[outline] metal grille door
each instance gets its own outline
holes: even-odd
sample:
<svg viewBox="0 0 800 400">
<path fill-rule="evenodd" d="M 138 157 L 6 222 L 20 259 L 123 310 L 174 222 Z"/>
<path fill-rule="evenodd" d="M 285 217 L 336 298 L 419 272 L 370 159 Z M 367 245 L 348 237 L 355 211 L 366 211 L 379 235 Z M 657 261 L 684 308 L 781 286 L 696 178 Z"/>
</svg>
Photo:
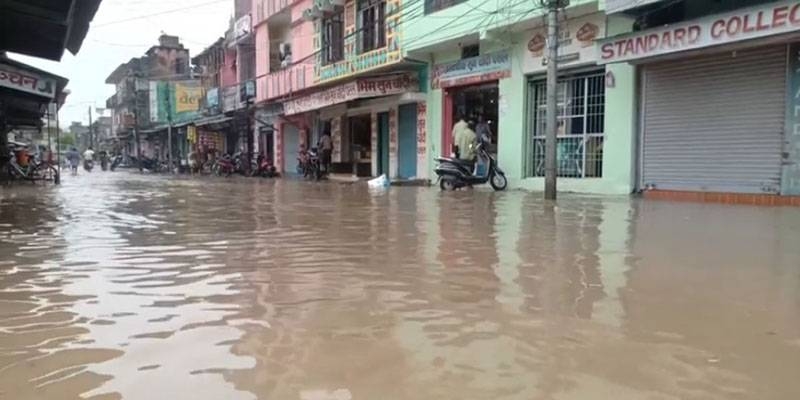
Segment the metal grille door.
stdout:
<svg viewBox="0 0 800 400">
<path fill-rule="evenodd" d="M 786 84 L 786 46 L 775 46 L 735 52 L 729 52 L 644 66 L 644 99 L 641 185 L 645 188 L 652 185 L 655 189 L 751 193 L 776 192 L 780 189 L 781 157 L 785 112 Z"/>
</svg>

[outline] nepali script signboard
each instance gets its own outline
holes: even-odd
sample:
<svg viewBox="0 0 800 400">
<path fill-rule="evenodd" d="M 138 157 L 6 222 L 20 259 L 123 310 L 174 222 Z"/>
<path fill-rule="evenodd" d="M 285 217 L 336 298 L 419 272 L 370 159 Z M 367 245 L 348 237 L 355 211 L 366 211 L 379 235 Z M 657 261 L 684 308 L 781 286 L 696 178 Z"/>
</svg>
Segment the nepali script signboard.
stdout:
<svg viewBox="0 0 800 400">
<path fill-rule="evenodd" d="M 431 86 L 434 89 L 478 83 L 506 78 L 511 75 L 511 59 L 508 51 L 502 51 L 463 59 L 456 62 L 435 65 L 432 69 Z"/>
<path fill-rule="evenodd" d="M 403 74 L 395 74 L 378 77 L 360 79 L 306 96 L 286 101 L 284 105 L 285 114 L 290 115 L 313 110 L 361 98 L 365 98 L 399 94 L 418 91 L 419 87 L 419 80 L 412 74 L 405 73 Z"/>
<path fill-rule="evenodd" d="M 32 71 L 22 69 L 0 62 L 0 87 L 3 87 L 52 99 L 55 97 L 57 83 L 55 79 L 43 76 Z"/>
<path fill-rule="evenodd" d="M 800 0 L 776 2 L 715 15 L 654 29 L 616 36 L 598 41 L 599 64 L 627 61 L 684 51 L 704 48 L 724 44 L 794 32 L 800 30 Z"/>
</svg>

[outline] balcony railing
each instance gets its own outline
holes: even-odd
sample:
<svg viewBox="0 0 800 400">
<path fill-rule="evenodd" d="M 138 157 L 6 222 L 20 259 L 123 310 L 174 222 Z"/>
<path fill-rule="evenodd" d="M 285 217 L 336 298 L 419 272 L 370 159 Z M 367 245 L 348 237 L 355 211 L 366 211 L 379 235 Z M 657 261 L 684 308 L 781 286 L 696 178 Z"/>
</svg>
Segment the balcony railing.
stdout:
<svg viewBox="0 0 800 400">
<path fill-rule="evenodd" d="M 258 88 L 257 92 L 259 100 L 267 100 L 285 96 L 297 91 L 305 89 L 309 87 L 313 81 L 313 65 L 304 63 L 298 63 L 287 68 L 272 72 L 264 77 L 258 79 Z"/>
</svg>

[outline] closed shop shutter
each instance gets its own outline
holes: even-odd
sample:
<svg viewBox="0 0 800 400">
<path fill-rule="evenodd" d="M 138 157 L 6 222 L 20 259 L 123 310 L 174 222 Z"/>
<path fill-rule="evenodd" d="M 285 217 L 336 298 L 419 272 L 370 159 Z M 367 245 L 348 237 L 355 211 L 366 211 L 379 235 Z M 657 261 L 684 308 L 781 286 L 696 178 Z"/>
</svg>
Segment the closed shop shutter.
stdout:
<svg viewBox="0 0 800 400">
<path fill-rule="evenodd" d="M 786 83 L 786 46 L 775 46 L 696 57 L 689 59 L 652 64 L 644 67 L 644 132 L 643 136 L 641 184 L 645 187 L 653 184 L 656 189 L 722 192 L 757 193 L 776 191 L 780 188 L 781 158 L 785 113 Z"/>
</svg>

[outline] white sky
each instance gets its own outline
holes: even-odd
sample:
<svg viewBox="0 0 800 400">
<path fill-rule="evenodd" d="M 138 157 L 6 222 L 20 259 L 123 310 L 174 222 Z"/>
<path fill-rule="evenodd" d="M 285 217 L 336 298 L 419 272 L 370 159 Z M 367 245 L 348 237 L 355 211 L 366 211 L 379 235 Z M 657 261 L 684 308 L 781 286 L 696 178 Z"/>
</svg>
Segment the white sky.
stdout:
<svg viewBox="0 0 800 400">
<path fill-rule="evenodd" d="M 234 0 L 103 0 L 77 57 L 66 51 L 60 63 L 11 53 L 12 58 L 69 79 L 68 89 L 72 91 L 60 113 L 61 128 L 68 126 L 72 120 L 88 123 L 88 110 L 90 106 L 104 108 L 106 99 L 114 93 L 113 85 L 105 85 L 105 78 L 121 63 L 133 57 L 143 55 L 145 51 L 155 44 L 161 32 L 179 36 L 184 46 L 190 49 L 190 56 L 195 56 L 223 35 L 233 14 Z M 140 16 L 148 17 L 125 22 L 119 21 Z M 169 10 L 188 8 L 183 11 L 164 13 Z"/>
</svg>

